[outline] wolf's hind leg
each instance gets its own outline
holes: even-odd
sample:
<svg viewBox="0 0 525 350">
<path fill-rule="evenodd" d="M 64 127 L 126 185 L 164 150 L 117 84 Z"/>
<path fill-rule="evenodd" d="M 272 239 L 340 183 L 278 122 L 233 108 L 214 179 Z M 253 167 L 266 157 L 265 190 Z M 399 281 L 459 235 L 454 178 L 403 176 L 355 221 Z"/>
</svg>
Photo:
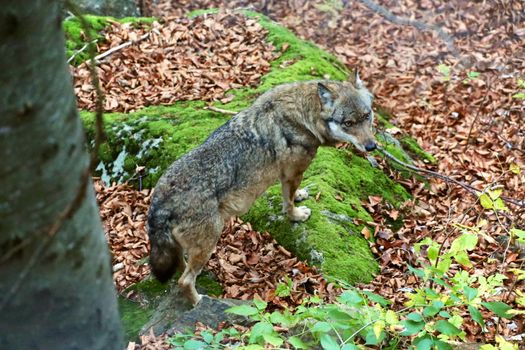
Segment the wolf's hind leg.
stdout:
<svg viewBox="0 0 525 350">
<path fill-rule="evenodd" d="M 196 278 L 199 274 L 210 258 L 215 248 L 222 231 L 223 225 L 223 220 L 217 215 L 218 220 L 215 222 L 208 222 L 192 229 L 191 233 L 178 237 L 187 255 L 187 260 L 186 267 L 182 275 L 178 280 L 178 284 L 184 297 L 195 306 L 200 301 L 201 297 L 198 293 L 195 287 Z M 212 216 L 214 220 L 216 218 Z"/>
<path fill-rule="evenodd" d="M 303 200 L 307 198 L 308 194 L 305 190 L 301 190 L 306 192 L 306 197 L 304 197 L 305 193 L 297 190 L 299 186 L 302 179 L 302 172 L 300 175 L 296 174 L 291 175 L 287 174 L 283 174 L 281 177 L 283 201 L 283 212 L 287 213 L 288 217 L 291 221 L 305 221 L 309 218 L 311 214 L 311 210 L 305 206 L 296 207 L 294 203 L 296 199 Z"/>
</svg>

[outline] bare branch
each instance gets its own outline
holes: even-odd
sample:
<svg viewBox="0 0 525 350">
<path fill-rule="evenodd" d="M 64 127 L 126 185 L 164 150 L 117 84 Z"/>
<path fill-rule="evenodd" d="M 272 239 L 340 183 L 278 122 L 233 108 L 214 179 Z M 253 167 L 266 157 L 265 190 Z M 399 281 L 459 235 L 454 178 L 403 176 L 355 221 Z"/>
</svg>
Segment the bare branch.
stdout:
<svg viewBox="0 0 525 350">
<path fill-rule="evenodd" d="M 94 57 L 94 59 L 97 63 L 99 62 L 110 55 L 122 49 L 130 46 L 146 39 L 150 36 L 151 32 L 148 32 L 139 37 L 137 40 L 131 40 L 121 44 L 106 51 Z"/>
<path fill-rule="evenodd" d="M 227 110 L 211 106 L 206 106 L 208 107 L 204 107 L 204 109 L 220 113 L 230 115 L 234 115 L 238 114 L 238 112 Z"/>
<path fill-rule="evenodd" d="M 459 56 L 459 53 L 455 47 L 453 37 L 447 33 L 439 26 L 434 24 L 430 24 L 416 20 L 408 18 L 398 16 L 393 13 L 384 7 L 376 3 L 371 0 L 358 0 L 371 10 L 376 13 L 382 16 L 392 23 L 400 25 L 411 26 L 423 31 L 432 31 L 436 33 L 445 43 L 449 51 L 455 56 Z"/>
<path fill-rule="evenodd" d="M 81 49 L 75 51 L 73 55 L 67 60 L 67 63 L 69 63 L 77 56 L 88 48 L 90 44 L 94 44 L 98 41 L 95 39 L 94 41 L 90 43 L 86 43 Z"/>
<path fill-rule="evenodd" d="M 433 177 L 438 178 L 446 182 L 451 182 L 463 188 L 473 195 L 477 197 L 484 192 L 472 186 L 445 175 L 429 170 L 420 168 L 410 164 L 408 164 L 398 159 L 384 149 L 378 146 L 378 150 L 384 154 L 388 158 L 406 168 L 415 172 L 429 175 Z M 519 200 L 511 198 L 504 196 L 499 197 L 506 202 L 507 202 L 520 207 L 525 208 L 525 200 Z"/>
</svg>

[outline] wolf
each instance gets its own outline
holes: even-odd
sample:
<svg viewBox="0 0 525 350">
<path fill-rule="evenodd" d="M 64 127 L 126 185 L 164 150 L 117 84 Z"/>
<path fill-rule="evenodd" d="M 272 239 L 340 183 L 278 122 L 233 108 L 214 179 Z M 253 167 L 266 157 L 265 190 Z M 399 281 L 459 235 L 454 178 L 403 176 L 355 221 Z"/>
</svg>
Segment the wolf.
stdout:
<svg viewBox="0 0 525 350">
<path fill-rule="evenodd" d="M 177 270 L 183 273 L 177 282 L 184 297 L 195 306 L 201 297 L 196 290 L 194 282 L 214 251 L 225 222 L 233 216 L 239 216 L 247 212 L 254 201 L 270 186 L 278 180 L 282 183 L 283 211 L 291 221 L 302 222 L 308 219 L 311 213 L 310 209 L 304 206 L 295 206 L 295 202 L 304 199 L 308 196 L 306 191 L 298 189 L 305 171 L 315 156 L 319 146 L 332 146 L 347 141 L 363 152 L 375 150 L 376 145 L 372 130 L 373 117 L 372 104 L 373 97 L 355 72 L 349 82 L 321 80 L 291 83 L 278 86 L 259 96 L 251 106 L 237 114 L 211 134 L 203 144 L 176 160 L 161 177 L 155 187 L 148 215 L 148 231 L 151 248 L 149 261 L 153 275 L 161 282 L 167 282 Z"/>
</svg>

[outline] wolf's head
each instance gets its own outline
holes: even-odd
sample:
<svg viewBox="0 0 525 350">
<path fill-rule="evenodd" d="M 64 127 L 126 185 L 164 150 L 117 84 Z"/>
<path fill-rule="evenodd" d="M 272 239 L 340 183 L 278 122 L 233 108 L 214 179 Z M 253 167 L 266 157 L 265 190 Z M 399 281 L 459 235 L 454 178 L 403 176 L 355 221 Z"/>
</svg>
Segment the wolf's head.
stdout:
<svg viewBox="0 0 525 350">
<path fill-rule="evenodd" d="M 341 142 L 347 142 L 352 143 L 355 147 L 361 151 L 372 151 L 377 147 L 372 132 L 373 112 L 371 107 L 373 96 L 364 86 L 357 72 L 353 77 L 354 82 L 350 83 L 326 84 L 322 82 L 318 82 L 317 88 L 322 107 L 321 117 L 326 125 L 326 131 L 332 143 Z"/>
</svg>

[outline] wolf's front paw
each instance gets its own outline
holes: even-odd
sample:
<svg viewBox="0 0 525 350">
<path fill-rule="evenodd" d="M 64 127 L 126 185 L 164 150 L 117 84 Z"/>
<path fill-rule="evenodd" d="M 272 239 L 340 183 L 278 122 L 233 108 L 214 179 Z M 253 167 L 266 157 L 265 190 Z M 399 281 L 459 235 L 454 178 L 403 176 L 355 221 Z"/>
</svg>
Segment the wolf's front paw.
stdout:
<svg viewBox="0 0 525 350">
<path fill-rule="evenodd" d="M 295 202 L 299 202 L 304 200 L 308 198 L 309 196 L 308 191 L 304 189 L 298 189 L 295 193 L 294 200 Z"/>
<path fill-rule="evenodd" d="M 293 212 L 289 215 L 289 219 L 292 221 L 303 222 L 307 220 L 310 217 L 311 213 L 311 209 L 305 206 L 300 206 L 302 207 L 294 207 Z"/>
</svg>

